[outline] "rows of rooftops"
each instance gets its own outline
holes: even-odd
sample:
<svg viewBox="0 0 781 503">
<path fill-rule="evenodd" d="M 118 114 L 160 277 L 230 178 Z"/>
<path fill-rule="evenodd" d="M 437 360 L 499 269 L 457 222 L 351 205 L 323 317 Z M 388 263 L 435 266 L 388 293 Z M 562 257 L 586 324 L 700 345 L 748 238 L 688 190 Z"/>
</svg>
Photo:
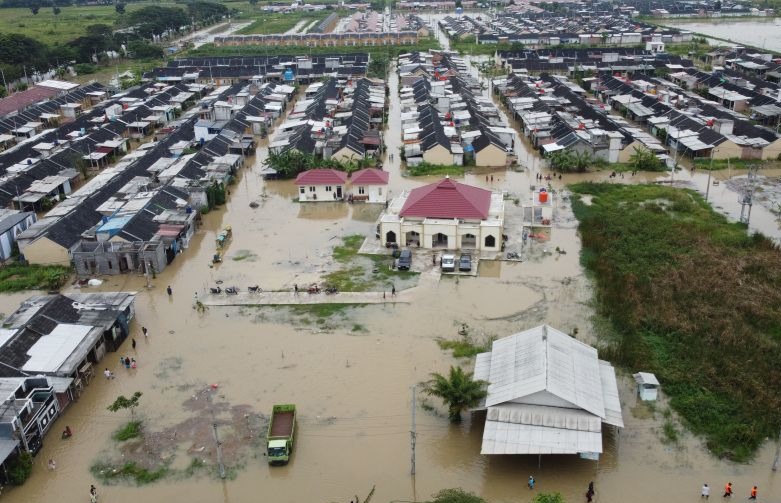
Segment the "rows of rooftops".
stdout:
<svg viewBox="0 0 781 503">
<path fill-rule="evenodd" d="M 483 95 L 480 82 L 470 76 L 466 62 L 455 53 L 444 51 L 429 51 L 401 55 L 397 64 L 401 83 L 402 134 L 404 146 L 405 159 L 410 166 L 423 161 L 432 164 L 463 164 L 465 151 L 468 158 L 474 154 L 476 165 L 505 166 L 513 146 L 513 132 L 507 126 L 491 99 Z M 436 155 L 435 150 L 443 147 L 451 156 Z M 491 150 L 493 155 L 483 157 L 482 152 Z"/>
<path fill-rule="evenodd" d="M 228 86 L 179 82 L 171 84 L 151 82 L 130 90 L 112 95 L 99 85 L 88 86 L 56 99 L 25 109 L 17 115 L 0 121 L 0 134 L 13 137 L 0 156 L 0 203 L 43 212 L 49 208 L 41 203 L 56 204 L 44 217 L 18 236 L 22 252 L 44 238 L 65 250 L 78 246 L 81 240 L 99 240 L 101 232 L 106 231 L 127 241 L 147 241 L 156 239 L 165 226 L 190 219 L 194 210 L 207 204 L 206 190 L 215 183 L 224 183 L 235 173 L 244 157 L 254 153 L 254 141 L 251 133 L 258 134 L 280 116 L 296 87 L 277 83 L 245 82 Z M 77 189 L 83 175 L 90 177 Z"/>
<path fill-rule="evenodd" d="M 439 21 L 440 27 L 452 38 L 476 37 L 478 43 L 518 42 L 532 45 L 545 44 L 555 45 L 568 44 L 597 45 L 601 44 L 620 45 L 635 45 L 650 41 L 655 37 L 667 42 L 683 42 L 690 41 L 692 36 L 690 32 L 656 26 L 636 21 L 625 15 L 610 14 L 606 15 L 576 14 L 565 16 L 532 16 L 525 14 L 512 14 L 503 13 L 495 15 L 475 15 L 447 16 Z"/>
<path fill-rule="evenodd" d="M 361 44 L 361 45 L 381 45 L 408 44 L 418 40 L 419 32 L 411 30 L 369 32 L 321 33 L 292 34 L 246 35 L 227 35 L 215 37 L 214 42 L 215 46 L 232 45 L 251 45 L 278 44 L 292 46 L 321 46 L 325 47 L 332 46 Z"/>
<path fill-rule="evenodd" d="M 585 147 L 598 157 L 599 143 L 612 135 L 621 141 L 609 162 L 626 162 L 628 148 L 643 147 L 663 157 L 669 149 L 694 157 L 775 159 L 781 151 L 781 138 L 773 129 L 755 125 L 739 108 L 756 106 L 768 113 L 781 113 L 775 98 L 757 93 L 753 95 L 756 105 L 750 104 L 750 98 L 741 94 L 726 79 L 688 68 L 677 77 L 674 73 L 665 78 L 639 74 L 626 75 L 606 73 L 582 79 L 583 84 L 596 95 L 597 99 L 586 97 L 586 89 L 564 76 L 514 74 L 507 78 L 494 79 L 494 84 L 505 96 L 509 109 L 521 123 L 523 131 L 543 154 L 566 148 Z M 698 83 L 691 88 L 680 85 L 680 78 L 685 75 L 699 77 Z M 659 136 L 660 129 L 667 130 L 667 135 Z"/>
<path fill-rule="evenodd" d="M 309 85 L 303 98 L 298 100 L 285 121 L 278 128 L 278 133 L 269 146 L 271 152 L 277 154 L 293 150 L 343 161 L 360 159 L 377 152 L 381 147 L 380 131 L 383 123 L 383 113 L 386 104 L 385 81 L 365 78 L 355 79 L 339 79 L 332 77 L 326 80 Z"/>
</svg>

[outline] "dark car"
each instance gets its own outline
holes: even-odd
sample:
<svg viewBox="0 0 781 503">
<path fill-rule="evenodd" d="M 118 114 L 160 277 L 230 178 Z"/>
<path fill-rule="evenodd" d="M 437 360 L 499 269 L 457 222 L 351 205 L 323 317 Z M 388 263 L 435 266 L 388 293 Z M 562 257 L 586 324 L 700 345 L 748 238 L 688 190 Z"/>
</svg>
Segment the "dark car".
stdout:
<svg viewBox="0 0 781 503">
<path fill-rule="evenodd" d="M 400 270 L 409 270 L 411 266 L 412 259 L 412 255 L 411 250 L 406 249 L 401 251 L 398 258 L 397 267 Z"/>
<path fill-rule="evenodd" d="M 471 255 L 469 254 L 462 254 L 460 255 L 459 264 L 459 271 L 471 271 Z"/>
</svg>

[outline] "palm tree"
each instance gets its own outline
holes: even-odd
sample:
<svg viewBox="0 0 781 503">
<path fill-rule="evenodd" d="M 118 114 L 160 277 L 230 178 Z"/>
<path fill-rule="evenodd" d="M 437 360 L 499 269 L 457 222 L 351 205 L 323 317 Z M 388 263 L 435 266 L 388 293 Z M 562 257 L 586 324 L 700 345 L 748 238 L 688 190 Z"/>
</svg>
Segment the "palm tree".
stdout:
<svg viewBox="0 0 781 503">
<path fill-rule="evenodd" d="M 431 373 L 432 379 L 424 384 L 423 390 L 426 394 L 439 397 L 448 407 L 448 412 L 451 422 L 459 422 L 461 418 L 461 412 L 465 409 L 476 406 L 487 394 L 486 387 L 488 383 L 482 380 L 474 381 L 471 373 L 466 373 L 459 367 L 451 366 L 448 378 L 438 373 Z"/>
</svg>

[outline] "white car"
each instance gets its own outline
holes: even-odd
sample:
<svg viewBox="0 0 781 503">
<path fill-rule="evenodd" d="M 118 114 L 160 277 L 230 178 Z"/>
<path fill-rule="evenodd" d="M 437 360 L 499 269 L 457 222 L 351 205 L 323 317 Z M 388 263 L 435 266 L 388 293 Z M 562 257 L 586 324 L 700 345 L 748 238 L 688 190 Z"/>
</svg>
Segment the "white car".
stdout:
<svg viewBox="0 0 781 503">
<path fill-rule="evenodd" d="M 454 254 L 443 254 L 441 258 L 441 270 L 444 272 L 454 272 L 456 267 L 456 259 Z"/>
</svg>

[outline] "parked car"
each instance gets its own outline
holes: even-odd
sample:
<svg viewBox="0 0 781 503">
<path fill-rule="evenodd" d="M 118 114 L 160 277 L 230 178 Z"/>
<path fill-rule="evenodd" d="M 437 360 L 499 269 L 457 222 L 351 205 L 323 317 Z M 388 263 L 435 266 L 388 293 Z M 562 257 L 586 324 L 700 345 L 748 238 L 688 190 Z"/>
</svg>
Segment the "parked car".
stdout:
<svg viewBox="0 0 781 503">
<path fill-rule="evenodd" d="M 454 272 L 456 267 L 455 262 L 455 254 L 443 254 L 441 260 L 441 270 L 444 272 Z"/>
<path fill-rule="evenodd" d="M 471 263 L 472 259 L 470 254 L 460 254 L 459 263 L 459 271 L 471 271 Z"/>
<path fill-rule="evenodd" d="M 409 270 L 411 266 L 412 259 L 412 255 L 411 250 L 405 249 L 403 251 L 402 249 L 398 258 L 397 267 L 400 270 Z"/>
</svg>

